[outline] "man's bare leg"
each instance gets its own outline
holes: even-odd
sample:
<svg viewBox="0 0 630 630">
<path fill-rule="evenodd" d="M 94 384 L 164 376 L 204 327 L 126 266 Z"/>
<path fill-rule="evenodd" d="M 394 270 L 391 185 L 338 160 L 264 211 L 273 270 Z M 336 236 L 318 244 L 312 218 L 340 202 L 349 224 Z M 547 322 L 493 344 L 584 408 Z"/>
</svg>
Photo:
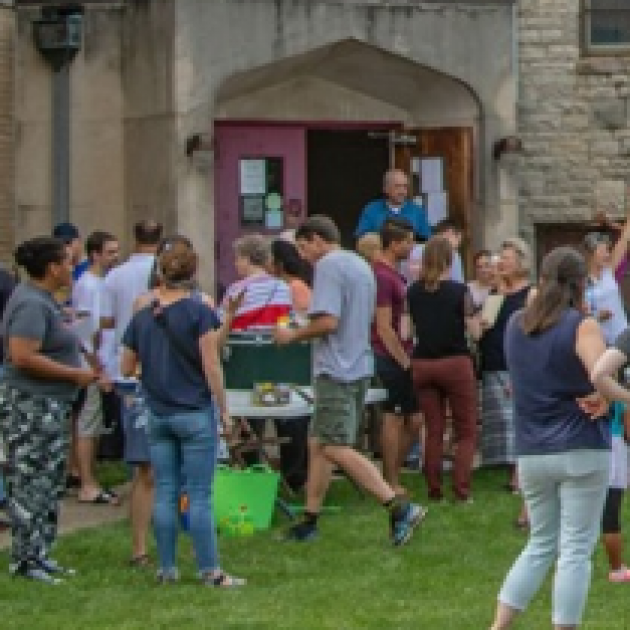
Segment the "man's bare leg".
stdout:
<svg viewBox="0 0 630 630">
<path fill-rule="evenodd" d="M 93 470 L 95 446 L 95 438 L 91 437 L 77 437 L 77 456 L 79 476 L 81 481 L 81 486 L 78 497 L 80 501 L 91 501 L 100 490 L 99 485 L 94 477 Z"/>
<path fill-rule="evenodd" d="M 306 503 L 305 508 L 306 512 L 313 514 L 318 514 L 324 501 L 332 477 L 333 469 L 333 465 L 326 456 L 323 446 L 317 438 L 310 437 L 308 445 L 308 476 L 306 484 Z"/>
<path fill-rule="evenodd" d="M 384 504 L 390 501 L 395 497 L 395 493 L 391 486 L 387 483 L 374 463 L 352 448 L 348 446 L 336 445 L 324 445 L 323 450 L 325 456 L 328 460 L 341 468 L 360 486 L 375 497 L 380 502 Z"/>
<path fill-rule="evenodd" d="M 404 417 L 398 414 L 387 412 L 383 414 L 382 433 L 382 463 L 383 477 L 392 488 L 396 494 L 406 494 L 405 490 L 400 484 L 399 476 L 401 465 L 401 455 L 407 442 L 404 424 Z"/>
<path fill-rule="evenodd" d="M 104 492 L 94 475 L 95 455 L 97 438 L 90 436 L 80 436 L 77 440 L 77 455 L 79 472 L 79 476 L 81 484 L 78 494 L 78 500 L 81 502 L 92 502 L 100 496 L 103 498 L 108 497 L 106 501 L 99 502 L 106 502 L 112 505 L 118 505 L 120 502 L 117 496 L 110 491 Z"/>
</svg>

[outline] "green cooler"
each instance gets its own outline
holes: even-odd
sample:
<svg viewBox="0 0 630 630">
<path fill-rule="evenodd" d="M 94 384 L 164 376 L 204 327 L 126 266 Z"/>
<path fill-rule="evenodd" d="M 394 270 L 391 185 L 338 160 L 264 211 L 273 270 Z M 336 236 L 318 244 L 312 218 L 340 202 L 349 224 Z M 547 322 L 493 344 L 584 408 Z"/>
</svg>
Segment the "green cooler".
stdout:
<svg viewBox="0 0 630 630">
<path fill-rule="evenodd" d="M 226 389 L 252 390 L 255 383 L 283 383 L 310 387 L 312 379 L 312 342 L 301 342 L 280 346 L 276 345 L 271 332 L 258 333 L 234 333 L 230 335 L 222 351 L 222 355 L 225 385 Z"/>
</svg>

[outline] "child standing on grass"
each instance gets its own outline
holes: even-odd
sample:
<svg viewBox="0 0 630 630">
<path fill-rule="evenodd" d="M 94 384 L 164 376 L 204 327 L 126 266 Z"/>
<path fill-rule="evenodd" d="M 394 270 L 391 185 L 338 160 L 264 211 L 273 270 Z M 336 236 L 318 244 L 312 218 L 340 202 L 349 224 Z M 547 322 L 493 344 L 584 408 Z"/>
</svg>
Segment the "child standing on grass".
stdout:
<svg viewBox="0 0 630 630">
<path fill-rule="evenodd" d="M 613 408 L 611 429 L 612 439 L 611 464 L 611 475 L 602 518 L 602 539 L 610 567 L 608 578 L 611 583 L 619 583 L 630 582 L 630 570 L 622 562 L 623 549 L 620 516 L 624 492 L 628 485 L 628 457 L 627 448 L 624 437 L 624 425 L 630 422 L 630 414 L 623 403 L 615 402 Z"/>
</svg>

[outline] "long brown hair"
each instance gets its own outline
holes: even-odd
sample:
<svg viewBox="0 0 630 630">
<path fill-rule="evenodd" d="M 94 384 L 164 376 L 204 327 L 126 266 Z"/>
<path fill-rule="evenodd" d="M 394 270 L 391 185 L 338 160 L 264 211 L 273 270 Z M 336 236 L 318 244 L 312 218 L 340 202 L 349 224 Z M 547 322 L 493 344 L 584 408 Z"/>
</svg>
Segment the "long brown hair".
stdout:
<svg viewBox="0 0 630 630">
<path fill-rule="evenodd" d="M 430 239 L 424 247 L 422 254 L 422 261 L 420 273 L 420 280 L 424 285 L 425 289 L 432 292 L 438 289 L 441 277 L 451 266 L 453 258 L 453 252 L 450 244 L 444 237 L 436 236 Z"/>
<path fill-rule="evenodd" d="M 555 325 L 566 310 L 570 308 L 581 309 L 583 305 L 585 283 L 587 275 L 587 267 L 583 257 L 577 250 L 564 246 L 556 248 L 546 255 L 542 263 L 541 280 L 537 294 L 529 306 L 525 308 L 521 321 L 521 327 L 526 334 L 531 335 L 541 333 Z"/>
</svg>

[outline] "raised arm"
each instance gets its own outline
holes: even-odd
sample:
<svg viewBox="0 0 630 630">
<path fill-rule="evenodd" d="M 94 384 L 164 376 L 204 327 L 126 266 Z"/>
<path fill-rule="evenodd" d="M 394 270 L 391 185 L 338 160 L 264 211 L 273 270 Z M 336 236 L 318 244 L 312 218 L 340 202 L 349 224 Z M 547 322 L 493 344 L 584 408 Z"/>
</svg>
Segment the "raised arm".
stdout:
<svg viewBox="0 0 630 630">
<path fill-rule="evenodd" d="M 629 241 L 630 241 L 630 215 L 628 215 L 624 223 L 618 238 L 613 247 L 611 255 L 611 266 L 614 273 L 620 265 L 627 254 Z"/>
</svg>

